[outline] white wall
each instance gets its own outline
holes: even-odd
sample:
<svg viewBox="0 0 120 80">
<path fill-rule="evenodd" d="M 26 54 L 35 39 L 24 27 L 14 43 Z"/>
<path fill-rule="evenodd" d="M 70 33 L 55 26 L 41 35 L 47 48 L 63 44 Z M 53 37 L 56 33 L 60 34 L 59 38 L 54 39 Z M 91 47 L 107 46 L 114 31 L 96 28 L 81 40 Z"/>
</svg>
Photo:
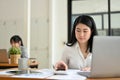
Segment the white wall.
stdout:
<svg viewBox="0 0 120 80">
<path fill-rule="evenodd" d="M 27 14 L 25 10 L 27 5 L 26 4 L 25 0 L 0 0 L 0 48 L 4 48 L 9 49 L 10 45 L 10 41 L 9 41 L 11 36 L 12 36 L 16 34 L 20 35 L 22 38 L 24 42 L 25 47 L 27 44 L 26 45 L 27 39 L 27 31 L 26 22 L 24 21 L 26 17 L 26 13 Z"/>
<path fill-rule="evenodd" d="M 39 68 L 47 68 L 53 64 L 60 59 L 62 51 L 63 46 L 63 42 L 66 42 L 67 38 L 67 0 L 31 0 L 31 23 L 30 46 L 30 56 L 36 58 L 40 64 L 39 63 Z M 23 40 L 25 47 L 27 47 L 27 0 L 0 0 L 0 39 L 0 48 L 5 48 L 9 49 L 10 45 L 9 40 L 12 35 L 17 34 L 21 36 Z"/>
<path fill-rule="evenodd" d="M 67 41 L 67 0 L 50 0 L 49 4 L 50 2 L 49 8 L 50 6 L 49 11 L 50 11 L 49 16 L 50 20 L 49 18 L 50 23 L 49 26 L 50 24 L 49 28 L 50 26 L 49 31 L 49 40 L 50 38 L 49 43 L 49 52 L 51 56 L 50 55 L 50 66 L 52 66 L 51 64 L 55 64 L 58 60 L 60 60 L 62 53 L 62 52 L 64 45 L 63 43 Z"/>
<path fill-rule="evenodd" d="M 49 7 L 49 1 L 47 0 L 31 0 L 31 36 L 30 34 L 31 38 L 31 45 L 30 52 L 31 50 L 30 55 L 31 57 L 36 58 L 39 63 L 39 68 L 48 68 L 49 66 L 49 51 L 48 53 L 49 46 L 48 48 L 49 44 L 49 27 L 48 23 L 50 22 L 48 22 L 49 16 L 48 18 L 49 14 L 49 10 L 48 5 Z"/>
<path fill-rule="evenodd" d="M 32 0 L 31 9 L 32 14 L 31 12 L 32 18 L 31 23 L 31 57 L 35 57 L 40 62 L 39 67 L 40 68 L 46 68 L 51 67 L 52 63 L 53 64 L 61 58 L 62 50 L 64 45 L 62 43 L 67 41 L 67 0 L 36 0 Z"/>
<path fill-rule="evenodd" d="M 27 47 L 27 16 L 27 7 L 28 5 L 27 0 L 0 0 L 0 48 L 4 48 L 9 49 L 10 47 L 10 43 L 9 41 L 11 36 L 15 35 L 16 34 L 20 35 L 23 40 L 25 47 Z M 48 35 L 49 31 L 48 20 L 49 9 L 48 7 L 49 1 L 47 0 L 31 0 L 31 35 L 30 33 L 31 40 L 30 45 L 31 43 L 30 52 L 30 56 L 37 59 L 40 64 L 39 63 L 39 68 L 45 68 L 49 67 L 49 63 L 48 48 L 48 41 L 49 43 Z"/>
</svg>

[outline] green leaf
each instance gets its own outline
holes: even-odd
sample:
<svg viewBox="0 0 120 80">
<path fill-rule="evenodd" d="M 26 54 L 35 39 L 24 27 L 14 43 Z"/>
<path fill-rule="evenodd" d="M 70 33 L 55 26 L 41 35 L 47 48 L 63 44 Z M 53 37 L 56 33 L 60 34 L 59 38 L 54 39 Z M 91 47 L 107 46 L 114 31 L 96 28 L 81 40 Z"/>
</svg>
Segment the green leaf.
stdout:
<svg viewBox="0 0 120 80">
<path fill-rule="evenodd" d="M 11 47 L 9 50 L 9 54 L 13 54 L 11 55 L 17 54 L 21 54 L 21 52 L 20 48 L 16 47 Z"/>
</svg>

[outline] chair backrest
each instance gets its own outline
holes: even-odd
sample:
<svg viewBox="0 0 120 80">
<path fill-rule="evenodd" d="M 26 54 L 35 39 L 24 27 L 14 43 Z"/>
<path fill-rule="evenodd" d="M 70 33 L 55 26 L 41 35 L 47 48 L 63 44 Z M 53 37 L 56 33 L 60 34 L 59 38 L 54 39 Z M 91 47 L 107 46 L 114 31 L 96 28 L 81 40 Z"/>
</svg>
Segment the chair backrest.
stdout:
<svg viewBox="0 0 120 80">
<path fill-rule="evenodd" d="M 8 57 L 7 50 L 5 49 L 0 49 L 0 63 L 8 63 L 9 62 Z"/>
</svg>

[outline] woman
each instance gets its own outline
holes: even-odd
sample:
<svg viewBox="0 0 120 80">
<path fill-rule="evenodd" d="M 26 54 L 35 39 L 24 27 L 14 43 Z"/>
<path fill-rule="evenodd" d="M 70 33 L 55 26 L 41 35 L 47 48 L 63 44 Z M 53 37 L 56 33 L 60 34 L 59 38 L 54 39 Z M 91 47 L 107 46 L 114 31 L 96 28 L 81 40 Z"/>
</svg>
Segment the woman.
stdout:
<svg viewBox="0 0 120 80">
<path fill-rule="evenodd" d="M 23 44 L 23 42 L 20 36 L 16 35 L 15 35 L 11 37 L 10 42 L 11 46 L 14 47 L 19 47 L 21 49 L 22 55 L 21 53 L 21 58 L 29 58 L 27 51 Z"/>
<path fill-rule="evenodd" d="M 97 35 L 97 32 L 95 23 L 92 17 L 86 15 L 82 15 L 82 16 L 77 17 L 73 25 L 72 35 L 71 37 L 71 41 L 68 43 L 67 44 L 64 49 L 62 57 L 62 60 L 57 63 L 56 62 L 55 69 L 57 70 L 62 69 L 62 70 L 64 69 L 65 70 L 69 68 L 70 69 L 78 69 L 86 71 L 89 71 L 90 69 L 91 64 L 92 52 L 92 44 L 94 35 Z"/>
</svg>

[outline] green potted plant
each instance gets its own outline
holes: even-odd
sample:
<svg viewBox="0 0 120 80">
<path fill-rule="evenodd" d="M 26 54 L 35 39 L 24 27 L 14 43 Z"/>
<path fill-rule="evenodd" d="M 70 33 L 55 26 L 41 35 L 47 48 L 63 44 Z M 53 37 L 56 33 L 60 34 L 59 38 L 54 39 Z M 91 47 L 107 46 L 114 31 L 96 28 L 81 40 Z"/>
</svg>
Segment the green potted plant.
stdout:
<svg viewBox="0 0 120 80">
<path fill-rule="evenodd" d="M 18 64 L 18 60 L 21 56 L 21 52 L 20 48 L 16 47 L 11 47 L 9 50 L 10 57 L 11 63 L 12 64 Z"/>
</svg>

